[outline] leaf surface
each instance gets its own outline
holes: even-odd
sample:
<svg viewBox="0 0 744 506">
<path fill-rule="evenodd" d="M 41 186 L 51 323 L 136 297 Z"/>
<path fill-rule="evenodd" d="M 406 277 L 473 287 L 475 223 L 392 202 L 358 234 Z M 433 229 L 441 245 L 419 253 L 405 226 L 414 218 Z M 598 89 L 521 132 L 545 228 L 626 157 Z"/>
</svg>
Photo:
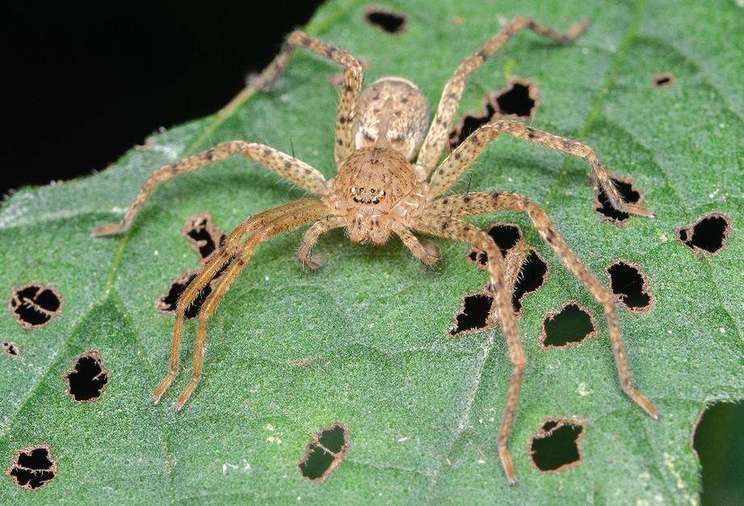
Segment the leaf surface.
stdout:
<svg viewBox="0 0 744 506">
<path fill-rule="evenodd" d="M 660 0 L 619 3 L 440 1 L 381 2 L 407 15 L 406 31 L 392 36 L 364 23 L 364 2 L 331 0 L 319 10 L 307 30 L 369 62 L 366 83 L 390 74 L 413 79 L 434 106 L 454 67 L 513 15 L 531 16 L 548 26 L 563 30 L 583 16 L 594 24 L 574 45 L 561 47 L 522 32 L 470 80 L 459 115 L 478 110 L 485 93 L 496 91 L 515 75 L 537 84 L 541 95 L 534 126 L 587 142 L 617 174 L 631 177 L 657 219 L 633 218 L 623 227 L 601 221 L 594 209 L 586 164 L 507 138 L 493 143 L 455 190 L 516 190 L 544 205 L 556 226 L 593 273 L 610 284 L 605 269 L 619 259 L 641 266 L 654 301 L 649 312 L 620 311 L 620 321 L 636 383 L 661 409 L 661 421 L 650 420 L 626 398 L 619 387 L 600 307 L 566 270 L 520 214 L 480 217 L 476 223 L 515 222 L 549 267 L 548 283 L 525 298 L 519 327 L 527 354 L 527 368 L 510 445 L 520 483 L 511 489 L 506 483 L 496 454 L 496 438 L 511 368 L 501 330 L 474 333 L 450 340 L 448 332 L 464 295 L 479 291 L 486 276 L 466 261 L 469 246 L 439 240 L 443 265 L 426 270 L 395 240 L 380 248 L 353 245 L 338 231 L 321 240 L 319 251 L 329 262 L 319 273 L 304 273 L 292 257 L 303 231 L 293 231 L 261 247 L 211 319 L 203 383 L 182 413 L 172 411 L 173 391 L 155 408 L 148 397 L 167 367 L 172 317 L 158 313 L 153 304 L 176 276 L 199 266 L 192 247 L 179 230 L 188 217 L 210 211 L 218 228 L 227 232 L 251 214 L 299 197 L 302 192 L 240 158 L 171 181 L 156 191 L 127 236 L 93 240 L 90 229 L 119 218 L 149 174 L 159 166 L 228 139 L 256 140 L 290 152 L 333 177 L 332 136 L 337 93 L 327 80 L 340 69 L 299 51 L 272 93 L 246 93 L 221 112 L 153 136 L 101 174 L 71 182 L 18 191 L 0 206 L 0 285 L 7 295 L 16 286 L 37 282 L 52 284 L 64 296 L 63 312 L 45 327 L 25 332 L 8 313 L 0 322 L 0 336 L 23 350 L 19 358 L 0 354 L 0 454 L 9 464 L 18 449 L 47 443 L 58 466 L 58 476 L 36 491 L 20 491 L 9 478 L 0 480 L 0 503 L 126 503 L 365 502 L 642 503 L 694 503 L 700 490 L 698 461 L 690 446 L 696 420 L 708 401 L 744 399 L 742 239 L 744 105 L 741 8 L 734 1 L 701 3 Z M 529 461 L 530 441 L 548 417 L 578 417 L 583 421 L 581 464 L 551 475 L 539 472 Z M 301 478 L 297 465 L 315 434 L 337 420 L 349 427 L 350 449 L 338 469 L 321 484 Z M 543 319 L 570 301 L 588 309 L 597 325 L 596 335 L 569 349 L 542 349 L 539 342 Z M 675 239 L 675 228 L 691 224 L 708 211 L 726 214 L 733 230 L 720 254 L 699 257 Z M 97 402 L 72 403 L 63 378 L 78 354 L 98 349 L 110 380 Z M 184 372 L 172 389 L 178 391 L 187 381 L 195 325 L 186 325 Z M 652 88 L 651 81 L 658 72 L 673 72 L 677 81 L 669 88 Z"/>
</svg>

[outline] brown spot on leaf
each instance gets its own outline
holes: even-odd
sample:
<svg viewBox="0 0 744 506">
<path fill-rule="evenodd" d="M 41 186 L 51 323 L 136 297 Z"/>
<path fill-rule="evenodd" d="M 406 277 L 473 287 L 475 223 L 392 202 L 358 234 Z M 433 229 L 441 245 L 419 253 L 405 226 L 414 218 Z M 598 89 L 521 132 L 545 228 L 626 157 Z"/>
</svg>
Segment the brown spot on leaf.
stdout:
<svg viewBox="0 0 744 506">
<path fill-rule="evenodd" d="M 322 482 L 341 464 L 349 448 L 349 435 L 347 427 L 342 422 L 335 422 L 329 427 L 321 430 L 306 447 L 304 456 L 299 460 L 298 467 L 301 475 L 310 480 Z"/>
<path fill-rule="evenodd" d="M 103 365 L 101 354 L 95 350 L 90 350 L 77 356 L 72 367 L 66 373 L 64 378 L 68 385 L 67 393 L 72 400 L 76 402 L 92 402 L 97 400 L 108 383 L 108 372 Z"/>
<path fill-rule="evenodd" d="M 701 217 L 694 224 L 677 228 L 676 233 L 678 238 L 681 243 L 691 248 L 696 255 L 701 256 L 707 253 L 716 254 L 722 250 L 731 232 L 731 228 L 729 220 L 725 215 L 718 213 L 711 213 Z"/>
<path fill-rule="evenodd" d="M 530 460 L 537 469 L 546 473 L 557 473 L 578 466 L 582 460 L 582 452 L 581 441 L 584 431 L 583 423 L 579 418 L 551 418 L 546 420 L 539 431 L 533 436 L 530 446 Z"/>
<path fill-rule="evenodd" d="M 611 283 L 611 287 L 614 294 L 618 296 L 619 301 L 634 312 L 644 312 L 652 309 L 653 298 L 648 289 L 648 279 L 638 266 L 621 260 L 607 268 Z"/>
<path fill-rule="evenodd" d="M 63 304 L 61 295 L 53 287 L 43 284 L 35 283 L 14 288 L 11 293 L 11 298 L 9 304 L 10 310 L 19 325 L 26 329 L 33 329 L 47 325 L 49 322 L 61 312 Z"/>
<path fill-rule="evenodd" d="M 652 87 L 657 88 L 666 87 L 670 87 L 674 85 L 676 81 L 676 77 L 671 73 L 665 73 L 660 73 L 655 75 L 652 81 Z"/>
<path fill-rule="evenodd" d="M 21 352 L 17 344 L 11 341 L 5 341 L 0 344 L 0 348 L 7 354 L 14 357 L 19 357 Z"/>
<path fill-rule="evenodd" d="M 55 477 L 57 472 L 57 465 L 52 456 L 50 447 L 46 445 L 39 445 L 24 449 L 18 451 L 12 461 L 10 467 L 6 470 L 6 474 L 15 482 L 17 486 L 27 490 L 34 490 L 40 488 Z"/>
</svg>

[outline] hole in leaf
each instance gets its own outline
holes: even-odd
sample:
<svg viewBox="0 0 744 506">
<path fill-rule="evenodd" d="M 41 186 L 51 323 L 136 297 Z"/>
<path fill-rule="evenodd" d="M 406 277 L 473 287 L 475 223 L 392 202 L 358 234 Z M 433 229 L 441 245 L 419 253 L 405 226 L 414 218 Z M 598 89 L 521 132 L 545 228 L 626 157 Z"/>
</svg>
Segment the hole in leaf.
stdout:
<svg viewBox="0 0 744 506">
<path fill-rule="evenodd" d="M 515 312 L 521 311 L 523 297 L 528 294 L 535 291 L 543 285 L 547 277 L 548 268 L 547 265 L 534 250 L 530 250 L 523 264 L 519 275 L 515 284 L 512 300 Z"/>
<path fill-rule="evenodd" d="M 533 117 L 538 103 L 538 87 L 526 80 L 512 78 L 506 88 L 495 94 L 487 94 L 484 98 L 481 111 L 467 114 L 460 121 L 457 127 L 450 132 L 449 137 L 450 150 L 453 150 L 480 127 L 501 116 Z"/>
<path fill-rule="evenodd" d="M 702 491 L 701 504 L 708 505 L 744 504 L 744 484 L 741 479 L 744 474 L 744 437 L 740 428 L 744 425 L 744 404 L 738 403 L 719 402 L 709 406 L 700 414 L 695 429 L 692 444 L 701 464 Z"/>
<path fill-rule="evenodd" d="M 213 228 L 211 216 L 208 212 L 188 218 L 181 232 L 191 241 L 195 249 L 202 259 L 201 263 L 205 264 L 212 254 L 222 246 L 226 236 Z M 167 292 L 156 300 L 155 305 L 156 309 L 163 313 L 172 313 L 176 311 L 179 298 L 197 276 L 198 272 L 185 272 L 177 277 L 171 284 Z M 203 304 L 211 293 L 213 284 L 224 273 L 231 263 L 232 259 L 224 265 L 200 291 L 185 313 L 185 319 L 191 319 L 197 316 Z"/>
<path fill-rule="evenodd" d="M 188 218 L 181 231 L 190 241 L 197 252 L 204 261 L 217 249 L 224 243 L 225 236 L 214 228 L 211 215 L 208 213 L 204 213 Z"/>
<path fill-rule="evenodd" d="M 625 222 L 631 217 L 628 213 L 618 210 L 613 206 L 604 190 L 597 185 L 595 199 L 595 210 L 611 221 L 620 224 Z M 633 187 L 632 179 L 626 177 L 622 178 L 610 177 L 619 193 L 625 202 L 635 204 L 642 201 L 642 196 L 640 192 Z"/>
<path fill-rule="evenodd" d="M 481 293 L 464 297 L 459 313 L 455 317 L 455 325 L 450 331 L 450 336 L 453 336 L 464 333 L 469 333 L 482 330 L 486 328 L 488 323 L 488 317 L 494 300 L 491 296 Z"/>
<path fill-rule="evenodd" d="M 639 267 L 622 261 L 618 261 L 606 269 L 610 277 L 612 292 L 618 296 L 620 301 L 624 304 L 632 311 L 638 312 L 650 310 L 653 298 L 648 291 L 648 285 L 646 276 L 640 272 Z"/>
<path fill-rule="evenodd" d="M 195 272 L 187 272 L 178 276 L 172 283 L 167 293 L 156 300 L 156 309 L 161 312 L 166 313 L 173 313 L 176 311 L 179 298 L 196 276 Z M 211 283 L 208 283 L 199 293 L 195 300 L 186 311 L 185 316 L 186 319 L 191 319 L 197 316 L 203 304 L 212 291 Z"/>
<path fill-rule="evenodd" d="M 372 6 L 367 9 L 364 17 L 366 22 L 390 34 L 397 34 L 405 31 L 406 17 L 404 14 L 396 12 L 392 10 L 376 6 Z"/>
<path fill-rule="evenodd" d="M 530 450 L 530 457 L 535 467 L 544 472 L 560 472 L 576 466 L 581 462 L 582 456 L 580 444 L 580 439 L 583 433 L 583 424 L 580 420 L 573 418 L 562 418 L 547 420 L 532 439 Z"/>
<path fill-rule="evenodd" d="M 298 464 L 299 470 L 303 477 L 316 481 L 324 481 L 341 463 L 345 457 L 349 447 L 349 439 L 348 430 L 342 422 L 335 422 L 329 427 L 320 431 L 306 447 L 304 455 Z"/>
<path fill-rule="evenodd" d="M 19 450 L 16 455 L 6 473 L 9 476 L 14 480 L 19 487 L 29 490 L 38 489 L 54 478 L 57 471 L 57 466 L 52 457 L 50 448 L 46 445 L 40 445 L 33 447 Z"/>
<path fill-rule="evenodd" d="M 722 214 L 712 213 L 702 217 L 694 224 L 679 228 L 676 230 L 678 238 L 681 242 L 691 248 L 696 254 L 701 255 L 705 253 L 717 253 L 723 248 L 731 230 L 728 218 Z"/>
<path fill-rule="evenodd" d="M 521 230 L 517 225 L 509 224 L 494 224 L 489 228 L 488 233 L 499 248 L 504 258 L 508 252 L 522 237 Z M 468 259 L 482 269 L 487 268 L 488 257 L 487 253 L 477 248 L 472 248 L 468 255 Z"/>
<path fill-rule="evenodd" d="M 457 127 L 450 132 L 449 139 L 450 150 L 454 150 L 458 146 L 480 127 L 490 122 L 494 117 L 496 113 L 496 107 L 487 95 L 483 102 L 483 107 L 481 113 L 471 113 L 464 116 L 460 121 Z"/>
<path fill-rule="evenodd" d="M 502 115 L 511 115 L 526 118 L 533 117 L 538 100 L 538 90 L 536 86 L 528 81 L 517 79 L 512 79 L 507 87 L 496 96 L 495 101 L 498 112 Z"/>
<path fill-rule="evenodd" d="M 47 324 L 56 316 L 61 313 L 62 301 L 61 297 L 55 289 L 49 286 L 41 284 L 31 284 L 16 288 L 11 292 L 10 309 L 16 320 L 23 328 L 28 329 L 38 328 Z"/>
<path fill-rule="evenodd" d="M 101 356 L 99 352 L 95 350 L 91 350 L 78 355 L 72 367 L 65 373 L 65 379 L 68 384 L 68 394 L 75 402 L 91 402 L 97 400 L 108 382 L 108 372 L 103 365 Z"/>
<path fill-rule="evenodd" d="M 595 328 L 592 318 L 588 312 L 575 303 L 572 302 L 567 304 L 557 313 L 549 313 L 543 323 L 543 332 L 540 338 L 542 346 L 551 347 L 575 346 L 588 337 L 594 334 Z"/>
<path fill-rule="evenodd" d="M 20 356 L 20 349 L 16 343 L 10 341 L 7 341 L 0 343 L 0 346 L 4 352 L 11 356 L 16 357 Z"/>
<path fill-rule="evenodd" d="M 660 73 L 655 75 L 652 81 L 652 87 L 656 88 L 665 87 L 670 87 L 674 85 L 676 78 L 673 74 L 669 73 Z"/>
</svg>

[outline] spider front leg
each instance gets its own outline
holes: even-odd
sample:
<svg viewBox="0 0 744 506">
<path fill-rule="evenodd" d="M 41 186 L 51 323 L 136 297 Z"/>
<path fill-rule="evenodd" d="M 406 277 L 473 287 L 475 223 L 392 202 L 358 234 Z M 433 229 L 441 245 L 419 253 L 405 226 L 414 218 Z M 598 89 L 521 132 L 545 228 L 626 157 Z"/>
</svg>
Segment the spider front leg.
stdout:
<svg viewBox="0 0 744 506">
<path fill-rule="evenodd" d="M 585 144 L 530 127 L 521 122 L 512 120 L 498 120 L 481 127 L 474 132 L 443 161 L 432 175 L 430 181 L 430 189 L 432 196 L 440 195 L 450 188 L 471 165 L 491 141 L 504 134 L 568 154 L 586 161 L 592 167 L 592 178 L 605 192 L 614 207 L 620 211 L 653 218 L 654 213 L 637 204 L 625 202 L 615 186 L 606 169 L 599 161 L 592 148 Z"/>
<path fill-rule="evenodd" d="M 258 162 L 286 179 L 312 193 L 320 194 L 325 191 L 325 180 L 321 173 L 302 161 L 266 145 L 241 141 L 230 141 L 218 145 L 206 151 L 188 157 L 158 169 L 151 174 L 119 223 L 108 224 L 97 228 L 93 231 L 93 236 L 105 236 L 117 234 L 126 231 L 131 225 L 141 208 L 152 193 L 157 185 L 181 174 L 196 171 L 213 163 L 225 160 L 235 155 L 241 155 L 247 158 Z"/>
<path fill-rule="evenodd" d="M 497 442 L 500 460 L 509 484 L 515 484 L 517 479 L 511 455 L 508 449 L 508 441 L 517 407 L 526 360 L 522 345 L 519 338 L 518 330 L 512 304 L 512 295 L 506 280 L 504 261 L 496 244 L 487 233 L 472 225 L 437 213 L 425 213 L 413 227 L 425 233 L 465 242 L 486 252 L 488 256 L 488 268 L 490 276 L 490 288 L 494 295 L 496 305 L 506 339 L 512 366 L 512 373 Z"/>
<path fill-rule="evenodd" d="M 153 403 L 157 404 L 162 396 L 167 391 L 179 372 L 179 354 L 183 326 L 186 311 L 201 291 L 214 277 L 219 271 L 229 264 L 229 266 L 201 309 L 194 355 L 194 367 L 192 377 L 186 389 L 187 393 L 179 397 L 178 410 L 182 407 L 199 381 L 206 333 L 206 323 L 212 312 L 204 312 L 206 308 L 215 308 L 221 297 L 216 295 L 225 292 L 236 275 L 254 252 L 248 246 L 256 247 L 251 241 L 267 239 L 287 229 L 304 224 L 328 213 L 327 209 L 320 201 L 313 199 L 301 199 L 292 203 L 274 208 L 254 216 L 234 229 L 228 236 L 223 246 L 200 271 L 181 296 L 177 305 L 171 349 L 169 371 L 152 394 Z M 246 234 L 253 234 L 244 245 L 240 246 L 240 241 Z"/>
<path fill-rule="evenodd" d="M 396 234 L 415 257 L 428 266 L 434 265 L 440 261 L 441 255 L 432 241 L 428 239 L 421 241 L 406 227 L 396 223 L 393 226 L 393 230 Z"/>
<path fill-rule="evenodd" d="M 526 213 L 541 237 L 552 249 L 566 267 L 590 292 L 597 302 L 602 305 L 605 315 L 614 358 L 622 390 L 651 417 L 657 420 L 658 412 L 653 403 L 633 386 L 632 377 L 627 361 L 625 347 L 620 331 L 615 306 L 615 297 L 609 289 L 602 285 L 570 248 L 554 227 L 546 212 L 528 198 L 518 194 L 501 192 L 487 193 L 479 193 L 456 196 L 449 196 L 431 203 L 429 212 L 436 216 L 441 216 L 450 213 L 457 217 L 504 211 L 520 211 Z"/>
<path fill-rule="evenodd" d="M 344 66 L 344 72 L 340 90 L 340 98 L 336 117 L 334 155 L 337 165 L 353 153 L 353 131 L 356 118 L 363 81 L 363 65 L 359 60 L 346 50 L 331 45 L 300 31 L 294 31 L 289 36 L 283 49 L 255 80 L 250 84 L 265 91 L 269 90 L 286 67 L 295 48 L 300 47 L 306 48 L 317 55 L 328 59 Z"/>
<path fill-rule="evenodd" d="M 296 257 L 300 264 L 304 267 L 311 270 L 316 270 L 323 266 L 325 262 L 321 256 L 317 255 L 313 255 L 312 251 L 322 234 L 326 233 L 331 230 L 345 226 L 345 221 L 342 217 L 334 216 L 329 216 L 313 224 L 305 233 L 302 241 L 298 249 Z"/>
<path fill-rule="evenodd" d="M 443 149 L 448 141 L 449 135 L 452 128 L 454 116 L 458 109 L 468 75 L 482 65 L 520 30 L 529 29 L 537 34 L 548 38 L 560 44 L 568 44 L 582 34 L 589 24 L 589 20 L 583 20 L 570 27 L 568 32 L 564 33 L 545 27 L 531 19 L 519 16 L 514 18 L 509 22 L 477 51 L 465 59 L 457 68 L 445 86 L 433 121 L 420 151 L 417 163 L 428 170 L 427 175 L 433 170 Z"/>
</svg>

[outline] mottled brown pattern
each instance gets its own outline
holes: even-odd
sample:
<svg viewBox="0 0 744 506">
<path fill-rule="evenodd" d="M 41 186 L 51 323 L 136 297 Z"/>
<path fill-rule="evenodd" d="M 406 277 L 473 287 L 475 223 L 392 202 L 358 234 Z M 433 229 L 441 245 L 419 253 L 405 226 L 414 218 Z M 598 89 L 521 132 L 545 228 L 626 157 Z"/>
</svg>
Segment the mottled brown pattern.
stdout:
<svg viewBox="0 0 744 506">
<path fill-rule="evenodd" d="M 522 240 L 504 258 L 488 233 L 463 220 L 468 216 L 503 211 L 525 211 L 539 233 L 565 265 L 583 283 L 604 309 L 620 382 L 626 394 L 654 418 L 658 415 L 652 403 L 633 387 L 615 312 L 615 297 L 586 268 L 555 229 L 543 210 L 523 195 L 501 192 L 440 196 L 468 169 L 489 142 L 503 133 L 582 158 L 592 166 L 594 177 L 620 209 L 647 216 L 650 212 L 626 204 L 608 181 L 607 173 L 589 146 L 511 121 L 494 121 L 475 131 L 437 169 L 433 169 L 446 140 L 468 74 L 473 71 L 520 29 L 527 28 L 561 43 L 570 42 L 584 30 L 588 22 L 577 23 L 565 35 L 546 28 L 529 19 L 517 17 L 460 66 L 446 86 L 438 110 L 426 136 L 426 101 L 412 82 L 390 76 L 375 82 L 362 94 L 362 65 L 352 55 L 300 32 L 292 32 L 285 48 L 253 84 L 254 89 L 268 89 L 287 65 L 293 49 L 300 46 L 345 66 L 335 133 L 336 178 L 325 181 L 318 171 L 298 160 L 267 146 L 239 141 L 228 142 L 153 172 L 120 223 L 99 227 L 93 235 L 107 235 L 126 231 L 157 183 L 239 154 L 257 161 L 315 195 L 259 213 L 236 227 L 205 263 L 178 301 L 172 341 L 169 371 L 152 394 L 157 404 L 178 374 L 180 345 L 185 311 L 216 273 L 224 270 L 199 313 L 191 380 L 178 398 L 176 408 L 181 410 L 198 384 L 201 376 L 207 324 L 217 305 L 261 243 L 291 228 L 310 224 L 296 255 L 301 263 L 312 270 L 324 263 L 311 252 L 322 234 L 342 226 L 352 241 L 378 245 L 397 235 L 414 256 L 428 266 L 437 262 L 440 256 L 432 242 L 418 239 L 415 232 L 461 241 L 487 253 L 488 291 L 494 295 L 493 308 L 504 331 L 513 368 L 498 438 L 499 456 L 508 481 L 515 484 L 516 476 L 507 444 L 517 406 L 526 358 L 519 338 L 511 295 L 527 250 Z"/>
</svg>

